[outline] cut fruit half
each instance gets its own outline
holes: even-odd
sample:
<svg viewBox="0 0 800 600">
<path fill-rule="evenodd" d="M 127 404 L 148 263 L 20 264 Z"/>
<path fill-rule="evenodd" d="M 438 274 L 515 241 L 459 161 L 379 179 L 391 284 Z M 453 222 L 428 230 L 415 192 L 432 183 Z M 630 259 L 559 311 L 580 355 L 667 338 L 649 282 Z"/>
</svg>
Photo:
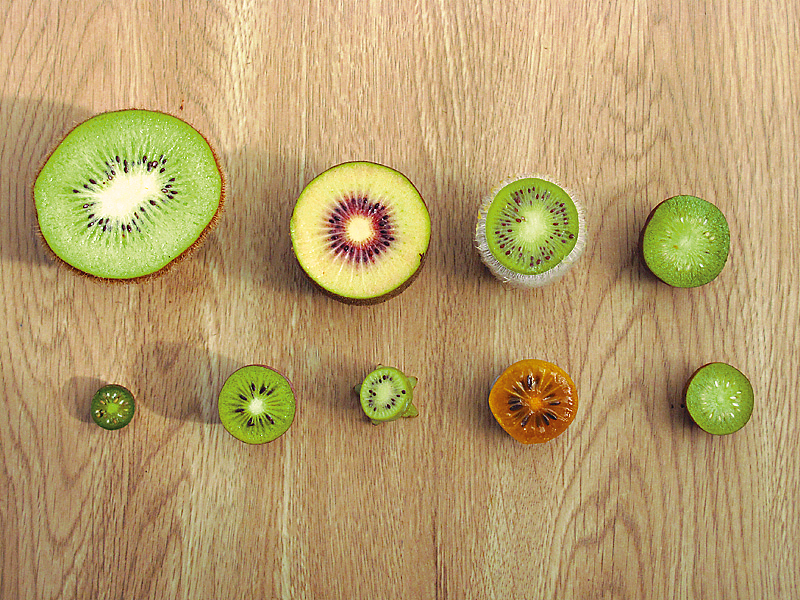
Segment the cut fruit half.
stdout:
<svg viewBox="0 0 800 600">
<path fill-rule="evenodd" d="M 123 386 L 115 384 L 109 384 L 99 389 L 94 395 L 91 402 L 91 415 L 94 422 L 104 429 L 113 430 L 119 429 L 129 424 L 135 414 L 135 400 L 131 392 Z"/>
<path fill-rule="evenodd" d="M 710 363 L 695 371 L 687 383 L 685 393 L 685 401 L 688 412 L 697 425 L 706 432 L 718 435 L 730 434 L 742 428 L 749 420 L 752 414 L 754 405 L 754 394 L 752 386 L 746 376 L 733 366 L 723 363 Z"/>
<path fill-rule="evenodd" d="M 413 391 L 417 382 L 417 378 L 407 376 L 397 368 L 380 366 L 367 375 L 362 383 L 353 389 L 359 396 L 362 409 L 371 422 L 376 425 L 404 417 L 415 417 L 419 414 L 413 403 Z"/>
<path fill-rule="evenodd" d="M 670 286 L 686 288 L 701 286 L 714 280 L 723 269 L 729 255 L 730 235 L 727 220 L 718 208 L 705 200 L 693 196 L 683 195 L 670 198 L 660 203 L 650 214 L 642 231 L 641 240 L 641 250 L 646 266 L 659 279 Z"/>
<path fill-rule="evenodd" d="M 47 159 L 35 182 L 34 197 L 41 236 L 55 256 L 76 270 L 95 277 L 112 280 L 128 280 L 152 276 L 195 248 L 217 217 L 223 202 L 223 180 L 214 153 L 202 135 L 182 120 L 162 113 L 140 110 L 124 110 L 97 115 L 74 128 Z"/>
<path fill-rule="evenodd" d="M 294 391 L 288 380 L 278 372 L 268 367 L 260 365 L 249 365 L 239 369 L 229 376 L 222 388 L 218 401 L 218 408 L 221 421 L 226 430 L 237 439 L 250 444 L 259 444 L 272 441 L 284 434 L 291 426 L 295 417 L 296 405 Z"/>
<path fill-rule="evenodd" d="M 581 257 L 586 244 L 586 228 L 584 210 L 574 197 L 552 181 L 537 177 L 525 177 L 507 181 L 485 199 L 479 211 L 475 239 L 481 258 L 493 274 L 503 282 L 520 287 L 539 287 L 556 281 Z"/>
<path fill-rule="evenodd" d="M 429 245 L 431 226 L 427 207 L 416 189 L 406 177 L 391 168 L 368 162 L 343 163 L 326 171 L 307 185 L 296 202 L 290 225 L 293 248 L 298 261 L 311 280 L 332 297 L 348 303 L 372 303 L 385 300 L 399 293 L 413 281 L 423 262 Z"/>
<path fill-rule="evenodd" d="M 564 432 L 574 419 L 578 408 L 577 387 L 567 373 L 552 363 L 534 359 L 526 359 L 513 364 L 494 383 L 489 396 L 489 404 L 492 414 L 504 430 L 515 439 L 524 444 L 541 443 L 551 440 Z"/>
</svg>

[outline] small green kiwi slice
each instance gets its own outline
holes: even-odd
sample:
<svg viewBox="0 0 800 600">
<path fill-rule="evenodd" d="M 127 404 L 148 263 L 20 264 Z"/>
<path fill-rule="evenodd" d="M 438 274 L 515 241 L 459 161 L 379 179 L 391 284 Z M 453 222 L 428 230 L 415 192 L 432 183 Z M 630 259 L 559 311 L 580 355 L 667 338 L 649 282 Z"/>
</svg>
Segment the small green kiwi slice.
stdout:
<svg viewBox="0 0 800 600">
<path fill-rule="evenodd" d="M 751 384 L 745 375 L 731 365 L 717 362 L 705 365 L 697 370 L 688 380 L 685 391 L 685 404 L 690 415 L 697 425 L 708 433 L 722 435 L 732 433 L 742 428 L 750 419 L 754 405 L 754 393 Z"/>
<path fill-rule="evenodd" d="M 115 384 L 110 384 L 100 388 L 94 395 L 92 399 L 90 413 L 95 423 L 105 429 L 112 430 L 119 429 L 127 425 L 134 416 L 135 408 L 135 401 L 131 392 L 123 386 Z"/>
<path fill-rule="evenodd" d="M 493 274 L 503 282 L 521 287 L 539 287 L 553 282 L 563 275 L 581 256 L 586 244 L 586 228 L 583 208 L 573 195 L 551 181 L 538 177 L 526 177 L 507 181 L 485 199 L 479 211 L 475 240 L 482 259 Z"/>
<path fill-rule="evenodd" d="M 202 135 L 182 120 L 163 113 L 141 110 L 123 110 L 97 115 L 74 128 L 48 157 L 34 184 L 34 198 L 41 236 L 55 256 L 79 272 L 106 280 L 129 280 L 151 276 L 195 248 L 215 221 L 223 202 L 223 179 L 214 153 Z"/>
<path fill-rule="evenodd" d="M 414 186 L 404 175 L 386 166 L 368 162 L 349 162 L 330 168 L 311 181 L 300 194 L 291 217 L 290 232 L 294 253 L 302 269 L 320 289 L 337 300 L 352 304 L 372 304 L 386 300 L 400 293 L 415 279 L 424 261 L 430 240 L 431 224 L 426 204 Z"/>
<path fill-rule="evenodd" d="M 723 269 L 729 255 L 730 235 L 727 220 L 721 211 L 710 202 L 690 195 L 682 195 L 667 199 L 655 207 L 646 221 L 641 238 L 641 250 L 645 263 L 650 271 L 663 282 L 671 286 L 686 288 L 701 286 L 715 279 Z"/>
<path fill-rule="evenodd" d="M 406 375 L 398 369 L 379 365 L 376 369 L 369 373 L 361 384 L 355 387 L 355 392 L 359 395 L 361 407 L 366 415 L 374 425 L 404 417 L 414 417 L 419 414 L 413 403 L 413 391 L 418 379 Z"/>
<path fill-rule="evenodd" d="M 241 368 L 230 375 L 223 386 L 218 398 L 218 408 L 221 421 L 226 430 L 237 439 L 250 444 L 259 444 L 272 441 L 285 433 L 293 423 L 296 409 L 295 395 L 291 384 L 283 375 L 268 367 L 260 365 L 250 365 Z"/>
</svg>

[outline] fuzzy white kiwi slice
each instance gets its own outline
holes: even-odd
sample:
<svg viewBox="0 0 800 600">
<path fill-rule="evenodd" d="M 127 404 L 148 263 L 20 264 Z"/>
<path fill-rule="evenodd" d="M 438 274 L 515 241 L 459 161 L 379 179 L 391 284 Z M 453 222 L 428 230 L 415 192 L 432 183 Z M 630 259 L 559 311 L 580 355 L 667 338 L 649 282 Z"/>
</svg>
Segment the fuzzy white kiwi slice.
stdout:
<svg viewBox="0 0 800 600">
<path fill-rule="evenodd" d="M 431 229 L 430 217 L 425 203 L 413 184 L 402 174 L 388 167 L 370 162 L 350 162 L 333 167 L 320 174 L 307 185 L 297 200 L 290 223 L 293 250 L 301 267 L 313 282 L 334 298 L 349 303 L 373 303 L 388 299 L 401 291 L 413 281 L 423 263 L 429 245 Z"/>
<path fill-rule="evenodd" d="M 503 282 L 525 288 L 544 286 L 557 280 L 575 263 L 582 254 L 586 244 L 586 228 L 584 210 L 575 197 L 553 182 L 540 177 L 524 177 L 505 181 L 484 200 L 479 210 L 475 239 L 477 247 L 483 261 L 494 275 Z"/>
<path fill-rule="evenodd" d="M 223 179 L 213 151 L 202 135 L 182 120 L 162 113 L 140 110 L 124 110 L 97 115 L 74 128 L 48 157 L 35 182 L 34 197 L 40 233 L 47 245 L 57 257 L 78 271 L 98 278 L 124 280 L 146 277 L 156 273 L 195 247 L 214 222 L 223 203 Z"/>
</svg>

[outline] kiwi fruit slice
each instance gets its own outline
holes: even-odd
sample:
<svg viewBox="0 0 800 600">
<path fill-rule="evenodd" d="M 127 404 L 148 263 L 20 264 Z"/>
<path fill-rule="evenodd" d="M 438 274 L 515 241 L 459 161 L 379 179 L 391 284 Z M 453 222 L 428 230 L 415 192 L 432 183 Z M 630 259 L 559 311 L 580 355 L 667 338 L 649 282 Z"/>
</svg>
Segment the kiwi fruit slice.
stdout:
<svg viewBox="0 0 800 600">
<path fill-rule="evenodd" d="M 690 415 L 697 425 L 706 432 L 719 435 L 729 434 L 739 430 L 750 420 L 754 405 L 754 393 L 750 382 L 746 376 L 733 366 L 718 362 L 705 365 L 696 370 L 687 382 L 685 390 L 685 404 Z"/>
<path fill-rule="evenodd" d="M 418 412 L 413 403 L 413 390 L 417 383 L 417 379 L 406 375 L 398 369 L 379 365 L 376 369 L 369 373 L 361 384 L 356 386 L 354 390 L 359 396 L 361 407 L 366 415 L 374 425 L 404 417 L 418 417 Z"/>
<path fill-rule="evenodd" d="M 431 224 L 426 204 L 412 183 L 402 174 L 388 167 L 369 162 L 349 162 L 331 168 L 319 175 L 306 186 L 296 202 L 290 224 L 293 249 L 301 268 L 321 290 L 340 301 L 356 304 L 369 304 L 386 300 L 401 292 L 413 281 L 424 261 L 430 240 Z"/>
<path fill-rule="evenodd" d="M 649 270 L 662 281 L 670 286 L 686 288 L 701 286 L 715 279 L 723 269 L 729 255 L 730 235 L 727 220 L 721 211 L 710 202 L 690 195 L 682 195 L 667 199 L 654 208 L 643 227 L 640 244 L 644 261 Z"/>
<path fill-rule="evenodd" d="M 565 371 L 552 363 L 535 359 L 526 359 L 513 364 L 504 371 L 492 386 L 489 396 L 489 404 L 492 414 L 503 429 L 516 440 L 524 444 L 541 443 L 551 440 L 562 434 L 573 421 L 577 412 L 578 404 L 577 386 Z"/>
<path fill-rule="evenodd" d="M 219 395 L 218 408 L 221 421 L 226 430 L 237 439 L 250 444 L 259 444 L 272 441 L 284 434 L 292 425 L 296 410 L 296 403 L 293 389 L 289 381 L 282 375 L 269 367 L 261 365 L 251 365 L 240 368 L 230 375 L 224 384 Z"/>
<path fill-rule="evenodd" d="M 34 185 L 34 197 L 40 234 L 47 246 L 57 258 L 81 273 L 108 280 L 130 280 L 152 276 L 195 248 L 215 221 L 223 202 L 223 179 L 214 153 L 204 137 L 184 121 L 166 114 L 142 110 L 125 110 L 100 114 L 76 126 L 52 152 L 39 173 Z"/>
<path fill-rule="evenodd" d="M 553 282 L 563 275 L 581 256 L 586 244 L 586 230 L 584 210 L 574 196 L 550 180 L 537 177 L 525 177 L 504 182 L 484 200 L 479 212 L 475 238 L 477 247 L 483 261 L 494 275 L 503 282 L 520 287 L 539 287 Z"/>
<path fill-rule="evenodd" d="M 132 420 L 135 410 L 135 401 L 133 395 L 127 388 L 116 384 L 110 384 L 100 388 L 94 395 L 91 401 L 90 415 L 96 424 L 105 429 L 114 430 L 124 427 Z"/>
</svg>

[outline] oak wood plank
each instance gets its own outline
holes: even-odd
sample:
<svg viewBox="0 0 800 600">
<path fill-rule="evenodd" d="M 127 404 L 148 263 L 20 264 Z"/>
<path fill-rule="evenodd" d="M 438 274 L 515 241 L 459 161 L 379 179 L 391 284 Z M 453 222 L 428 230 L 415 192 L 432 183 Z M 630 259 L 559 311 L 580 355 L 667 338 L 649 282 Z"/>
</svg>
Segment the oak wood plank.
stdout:
<svg viewBox="0 0 800 600">
<path fill-rule="evenodd" d="M 619 0 L 610 3 L 389 1 L 284 3 L 265 0 L 174 3 L 10 0 L 0 29 L 0 264 L 0 598 L 336 598 L 785 598 L 800 597 L 799 422 L 793 405 L 798 388 L 800 166 L 800 10 L 795 2 Z M 95 113 L 126 107 L 157 109 L 188 120 L 210 140 L 226 175 L 227 201 L 222 220 L 196 253 L 156 280 L 136 285 L 101 285 L 56 264 L 37 237 L 31 185 L 49 151 L 69 129 Z M 382 305 L 352 308 L 320 295 L 305 279 L 292 254 L 288 226 L 294 201 L 308 180 L 334 164 L 353 159 L 379 161 L 406 173 L 427 200 L 434 225 L 425 270 L 407 291 Z M 587 206 L 590 238 L 585 257 L 559 283 L 533 292 L 505 288 L 484 269 L 472 243 L 478 201 L 509 175 L 547 173 L 578 194 Z M 637 255 L 638 232 L 655 203 L 676 193 L 696 193 L 721 207 L 732 230 L 732 256 L 719 278 L 701 289 L 671 290 L 647 274 Z M 579 385 L 581 404 L 577 420 L 562 437 L 542 446 L 524 448 L 498 429 L 485 405 L 490 383 L 507 365 L 526 356 L 551 360 L 566 369 Z M 248 363 L 269 363 L 290 377 L 298 393 L 298 417 L 286 436 L 263 447 L 245 446 L 223 431 L 215 399 L 227 375 Z M 695 367 L 716 360 L 730 362 L 751 377 L 757 405 L 748 427 L 730 437 L 711 437 L 690 424 L 680 390 Z M 364 420 L 351 387 L 379 362 L 418 376 L 418 418 L 374 427 Z M 128 385 L 140 402 L 133 423 L 121 432 L 102 432 L 88 420 L 88 402 L 95 389 L 108 381 Z"/>
</svg>

